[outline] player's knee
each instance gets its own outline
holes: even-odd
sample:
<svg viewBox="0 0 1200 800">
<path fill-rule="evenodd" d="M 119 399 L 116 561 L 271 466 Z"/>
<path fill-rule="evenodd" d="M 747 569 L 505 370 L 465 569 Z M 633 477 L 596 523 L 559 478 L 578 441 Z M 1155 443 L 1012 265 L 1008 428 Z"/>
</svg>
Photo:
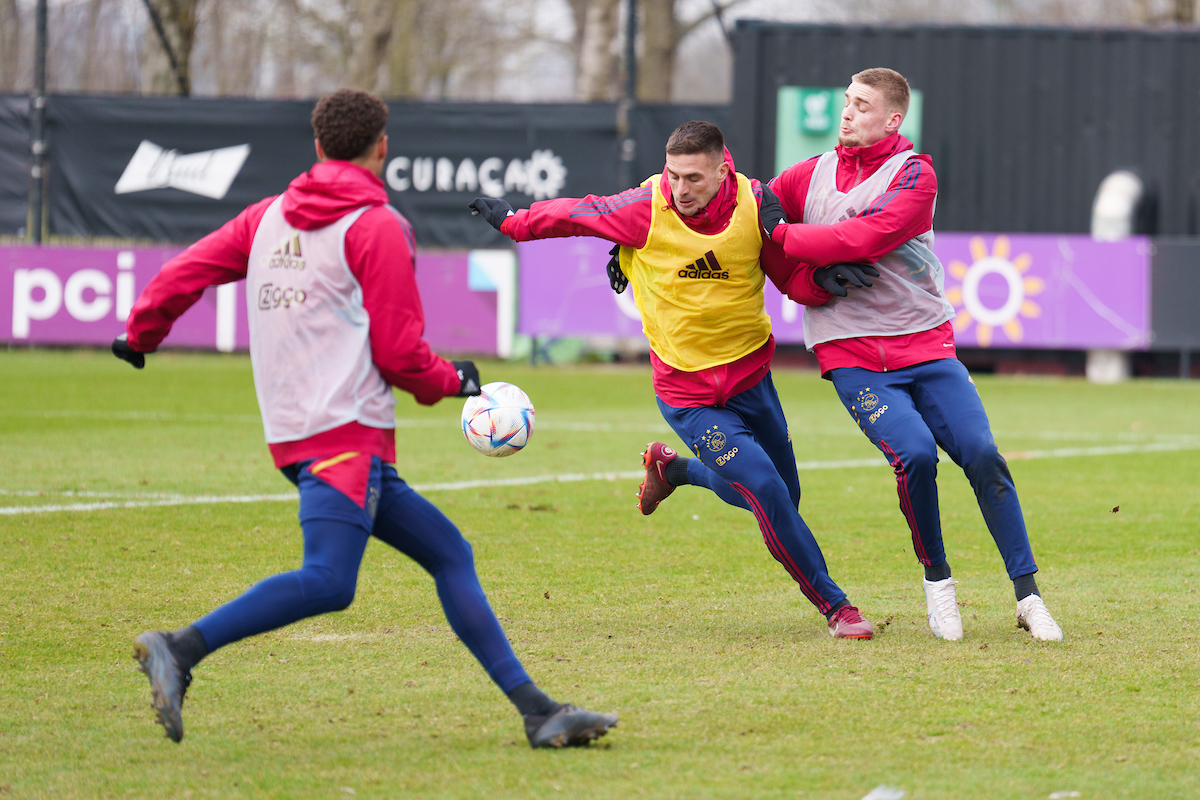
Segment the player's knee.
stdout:
<svg viewBox="0 0 1200 800">
<path fill-rule="evenodd" d="M 356 574 L 341 574 L 332 570 L 321 569 L 313 571 L 305 587 L 306 599 L 315 606 L 318 613 L 325 613 L 344 610 L 352 604 L 356 590 Z"/>
<path fill-rule="evenodd" d="M 987 480 L 1002 479 L 1008 475 L 1007 464 L 994 442 L 989 438 L 980 440 L 962 448 L 962 459 L 963 469 L 971 480 Z"/>
<path fill-rule="evenodd" d="M 453 531 L 437 537 L 434 548 L 435 568 L 431 571 L 435 572 L 441 569 L 452 569 L 473 568 L 473 551 L 471 545 L 455 528 Z"/>
<path fill-rule="evenodd" d="M 936 447 L 931 448 L 919 448 L 903 454 L 900 458 L 904 472 L 911 475 L 921 475 L 936 474 L 938 459 Z"/>
<path fill-rule="evenodd" d="M 785 482 L 778 475 L 765 472 L 751 477 L 741 485 L 761 502 L 770 499 L 782 502 L 791 502 L 798 506 L 798 495 L 793 501 L 793 494 Z"/>
<path fill-rule="evenodd" d="M 330 596 L 329 601 L 332 610 L 339 611 L 344 610 L 351 605 L 355 597 L 356 587 L 354 582 L 350 582 L 342 585 L 335 593 Z"/>
<path fill-rule="evenodd" d="M 473 566 L 474 562 L 473 555 L 473 549 L 468 540 L 459 533 L 450 544 L 450 559 L 455 566 L 466 567 Z"/>
</svg>

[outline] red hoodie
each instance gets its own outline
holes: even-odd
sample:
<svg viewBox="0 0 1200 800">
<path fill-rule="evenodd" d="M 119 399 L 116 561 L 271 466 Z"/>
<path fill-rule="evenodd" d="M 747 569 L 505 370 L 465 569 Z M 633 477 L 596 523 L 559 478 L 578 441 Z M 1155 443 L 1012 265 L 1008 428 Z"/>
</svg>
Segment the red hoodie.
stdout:
<svg viewBox="0 0 1200 800">
<path fill-rule="evenodd" d="M 349 229 L 344 242 L 348 266 L 363 290 L 363 303 L 370 319 L 369 336 L 372 358 L 385 381 L 411 394 L 426 406 L 459 392 L 460 380 L 452 363 L 434 354 L 422 337 L 424 320 L 415 279 L 413 235 L 409 223 L 386 206 L 388 199 L 383 182 L 364 168 L 341 160 L 320 162 L 291 182 L 282 199 L 282 211 L 288 224 L 305 231 L 325 227 L 356 208 L 371 206 Z M 141 294 L 127 320 L 128 343 L 136 350 L 149 353 L 158 347 L 177 318 L 199 299 L 206 287 L 245 279 L 251 246 L 260 221 L 275 197 L 269 197 L 250 206 L 229 222 L 166 263 Z M 270 445 L 277 467 L 326 454 L 353 450 L 374 455 L 390 462 L 395 460 L 394 433 L 351 423 L 305 440 Z"/>
<path fill-rule="evenodd" d="M 818 267 L 841 263 L 870 263 L 912 238 L 931 229 L 938 185 L 930 156 L 921 154 L 910 160 L 911 170 L 900 170 L 880 199 L 860 215 L 832 225 L 780 224 L 771 235 L 787 258 L 801 262 L 798 266 L 782 259 L 777 251 L 769 259 L 764 245 L 764 266 L 779 289 L 796 302 L 807 305 L 823 305 L 833 296 L 814 282 L 813 274 Z M 949 321 L 931 330 L 901 336 L 842 339 L 815 346 L 822 373 L 841 367 L 859 367 L 874 371 L 889 371 L 932 360 L 955 357 L 953 330 Z M 871 146 L 855 148 L 838 146 L 837 188 L 844 193 L 872 175 L 894 154 L 914 148 L 911 142 L 896 132 Z M 819 155 L 790 167 L 770 183 L 790 220 L 802 220 L 812 175 Z M 850 292 L 871 290 L 850 288 Z"/>
<path fill-rule="evenodd" d="M 645 246 L 651 223 L 652 177 L 641 185 L 612 196 L 587 195 L 583 198 L 565 198 L 536 202 L 528 209 L 518 210 L 504 221 L 501 231 L 516 241 L 573 236 L 596 236 L 623 246 L 638 248 Z M 694 372 L 679 370 L 664 363 L 651 351 L 654 391 L 667 405 L 677 408 L 715 406 L 722 407 L 729 398 L 756 385 L 768 372 L 775 342 L 772 336 L 761 348 L 733 362 Z M 679 215 L 683 222 L 698 233 L 709 235 L 720 233 L 729 225 L 737 205 L 737 184 L 732 157 L 726 148 L 724 156 L 730 172 L 714 197 L 701 211 L 691 216 Z M 676 210 L 665 168 L 659 178 L 661 191 L 671 209 Z M 761 202 L 761 186 L 757 180 L 750 179 L 756 199 Z M 776 248 L 780 262 L 775 272 L 787 271 L 780 250 Z"/>
</svg>

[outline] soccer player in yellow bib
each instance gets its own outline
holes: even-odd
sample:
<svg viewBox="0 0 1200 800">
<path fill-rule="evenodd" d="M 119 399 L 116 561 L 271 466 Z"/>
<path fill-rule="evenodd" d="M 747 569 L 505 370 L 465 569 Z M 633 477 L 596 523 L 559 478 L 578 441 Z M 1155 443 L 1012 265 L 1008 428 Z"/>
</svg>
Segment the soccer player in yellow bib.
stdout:
<svg viewBox="0 0 1200 800">
<path fill-rule="evenodd" d="M 696 457 L 685 457 L 661 442 L 650 443 L 642 458 L 647 473 L 638 493 L 640 511 L 647 516 L 678 486 L 687 484 L 709 488 L 728 503 L 753 512 L 771 555 L 782 564 L 811 603 L 826 616 L 830 634 L 838 638 L 870 639 L 874 630 L 830 577 L 818 544 L 798 512 L 800 484 L 787 426 L 769 371 L 775 345 L 762 294 L 766 276 L 760 262 L 763 237 L 759 214 L 762 192 L 759 182 L 736 173 L 721 131 L 709 122 L 691 121 L 676 129 L 667 142 L 665 171 L 618 195 L 548 200 L 516 212 L 503 199 L 480 197 L 470 207 L 514 241 L 570 236 L 596 236 L 618 244 L 620 269 L 609 267 L 614 290 L 623 291 L 627 275 L 651 348 L 654 388 L 662 415 Z"/>
</svg>

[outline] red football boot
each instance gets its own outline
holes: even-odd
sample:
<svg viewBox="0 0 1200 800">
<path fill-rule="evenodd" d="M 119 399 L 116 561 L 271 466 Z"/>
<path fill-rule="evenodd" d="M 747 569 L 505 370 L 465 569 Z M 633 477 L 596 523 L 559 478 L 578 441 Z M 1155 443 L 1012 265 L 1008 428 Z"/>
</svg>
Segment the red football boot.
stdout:
<svg viewBox="0 0 1200 800">
<path fill-rule="evenodd" d="M 861 639 L 871 639 L 873 635 L 873 628 L 870 622 L 863 618 L 858 609 L 850 604 L 837 609 L 828 621 L 830 635 L 836 638 Z"/>
<path fill-rule="evenodd" d="M 642 463 L 646 470 L 645 477 L 638 491 L 638 507 L 643 515 L 648 515 L 654 512 L 658 505 L 672 493 L 675 487 L 665 479 L 665 466 L 678 457 L 677 451 L 660 442 L 651 442 L 642 455 Z"/>
</svg>

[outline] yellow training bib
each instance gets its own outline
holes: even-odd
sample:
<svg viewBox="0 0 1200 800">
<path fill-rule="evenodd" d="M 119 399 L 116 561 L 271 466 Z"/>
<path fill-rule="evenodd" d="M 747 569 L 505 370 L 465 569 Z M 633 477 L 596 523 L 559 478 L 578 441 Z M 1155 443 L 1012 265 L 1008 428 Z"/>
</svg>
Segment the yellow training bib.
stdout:
<svg viewBox="0 0 1200 800">
<path fill-rule="evenodd" d="M 620 248 L 621 266 L 629 280 L 650 346 L 664 363 L 683 371 L 696 371 L 735 361 L 764 345 L 771 332 L 770 318 L 765 311 L 763 291 L 765 276 L 760 264 L 761 239 L 757 203 L 748 178 L 735 172 L 738 186 L 737 205 L 728 228 L 716 235 L 704 235 L 691 230 L 668 204 L 661 191 L 659 175 L 648 180 L 653 188 L 651 222 L 646 244 L 642 249 Z"/>
</svg>

